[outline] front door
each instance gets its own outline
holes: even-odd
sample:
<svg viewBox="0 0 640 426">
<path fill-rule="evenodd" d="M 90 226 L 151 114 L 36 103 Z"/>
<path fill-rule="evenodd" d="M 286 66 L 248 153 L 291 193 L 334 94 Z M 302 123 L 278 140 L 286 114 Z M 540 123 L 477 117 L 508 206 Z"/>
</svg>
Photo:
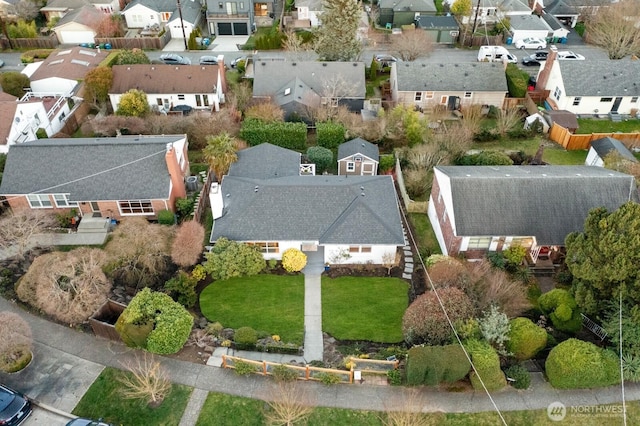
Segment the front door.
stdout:
<svg viewBox="0 0 640 426">
<path fill-rule="evenodd" d="M 623 98 L 621 97 L 616 97 L 612 107 L 611 112 L 617 113 L 615 112 L 617 112 Z"/>
<path fill-rule="evenodd" d="M 94 217 L 101 217 L 101 215 L 98 203 L 96 202 L 90 202 L 90 204 L 93 218 Z"/>
</svg>

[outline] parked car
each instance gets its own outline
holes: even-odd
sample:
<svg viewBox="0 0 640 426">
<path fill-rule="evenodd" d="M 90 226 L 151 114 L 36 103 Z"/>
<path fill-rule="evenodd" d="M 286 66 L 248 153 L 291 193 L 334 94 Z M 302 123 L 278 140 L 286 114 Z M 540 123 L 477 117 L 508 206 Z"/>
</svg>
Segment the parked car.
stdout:
<svg viewBox="0 0 640 426">
<path fill-rule="evenodd" d="M 32 408 L 31 403 L 26 396 L 5 386 L 0 384 L 0 425 L 7 426 L 16 426 L 21 424 L 32 412 Z"/>
<path fill-rule="evenodd" d="M 539 50 L 529 56 L 529 58 L 534 59 L 541 61 L 545 61 L 547 58 L 549 53 L 550 52 L 546 51 Z"/>
<path fill-rule="evenodd" d="M 534 59 L 536 58 L 530 57 L 526 57 L 522 59 L 522 65 L 527 66 L 541 66 L 543 61 L 545 60 Z"/>
<path fill-rule="evenodd" d="M 240 62 L 244 62 L 246 65 L 247 57 L 245 56 L 239 56 L 231 61 L 230 66 L 230 67 L 234 69 L 237 68 L 238 63 Z"/>
<path fill-rule="evenodd" d="M 190 65 L 191 63 L 190 59 L 173 53 L 171 53 L 161 54 L 160 59 L 163 63 L 173 65 Z"/>
<path fill-rule="evenodd" d="M 519 49 L 546 49 L 547 45 L 546 41 L 542 39 L 534 37 L 528 37 L 523 39 L 516 41 L 515 46 Z"/>
<path fill-rule="evenodd" d="M 557 59 L 560 60 L 585 60 L 585 56 L 575 53 L 571 51 L 559 51 L 557 54 Z"/>
<path fill-rule="evenodd" d="M 77 418 L 75 419 L 70 421 L 65 425 L 68 426 L 112 426 L 111 424 L 103 422 L 101 418 L 96 421 L 94 421 L 90 419 L 82 418 Z"/>
<path fill-rule="evenodd" d="M 199 64 L 202 65 L 216 65 L 218 64 L 217 57 L 215 56 L 202 56 L 201 58 L 200 56 Z"/>
<path fill-rule="evenodd" d="M 374 60 L 379 63 L 381 67 L 390 67 L 392 63 L 398 62 L 398 59 L 393 56 L 386 54 L 377 54 L 374 56 Z"/>
<path fill-rule="evenodd" d="M 4 61 L 2 60 L 0 60 L 0 68 L 4 66 Z"/>
</svg>

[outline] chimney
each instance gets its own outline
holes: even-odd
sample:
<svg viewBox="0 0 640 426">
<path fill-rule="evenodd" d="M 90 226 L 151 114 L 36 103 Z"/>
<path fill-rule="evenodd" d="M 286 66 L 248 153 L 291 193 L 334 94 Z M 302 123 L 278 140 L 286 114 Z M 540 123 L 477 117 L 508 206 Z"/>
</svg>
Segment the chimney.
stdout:
<svg viewBox="0 0 640 426">
<path fill-rule="evenodd" d="M 227 89 L 226 74 L 226 67 L 224 61 L 224 55 L 217 55 L 217 60 L 220 72 L 220 81 L 218 85 L 222 87 L 222 93 L 226 93 Z"/>
<path fill-rule="evenodd" d="M 549 52 L 545 63 L 543 68 L 539 74 L 536 84 L 536 90 L 543 91 L 548 89 L 546 88 L 551 71 L 556 59 L 557 55 L 557 48 L 554 46 L 552 46 Z"/>
<path fill-rule="evenodd" d="M 180 167 L 175 150 L 172 143 L 166 143 L 166 149 L 165 160 L 172 184 L 172 194 L 173 198 L 186 198 L 186 188 L 183 174 Z"/>
</svg>

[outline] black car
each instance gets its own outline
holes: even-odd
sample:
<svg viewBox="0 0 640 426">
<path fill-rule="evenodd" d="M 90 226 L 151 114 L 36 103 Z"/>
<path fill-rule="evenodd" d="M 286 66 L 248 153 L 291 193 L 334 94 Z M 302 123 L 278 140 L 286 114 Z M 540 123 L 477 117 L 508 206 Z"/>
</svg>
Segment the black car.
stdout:
<svg viewBox="0 0 640 426">
<path fill-rule="evenodd" d="M 21 424 L 32 412 L 31 402 L 24 395 L 5 386 L 0 384 L 0 425 L 7 426 L 16 426 Z"/>
<path fill-rule="evenodd" d="M 544 61 L 546 60 L 549 52 L 545 51 L 537 51 L 531 55 L 530 56 L 531 59 L 534 59 Z"/>
<path fill-rule="evenodd" d="M 541 64 L 541 60 L 535 59 L 531 57 L 524 57 L 526 58 L 522 59 L 522 64 L 525 66 L 540 66 Z"/>
<path fill-rule="evenodd" d="M 160 59 L 163 63 L 173 65 L 190 65 L 191 63 L 190 59 L 181 56 L 173 53 L 169 53 L 165 54 L 161 54 Z"/>
</svg>

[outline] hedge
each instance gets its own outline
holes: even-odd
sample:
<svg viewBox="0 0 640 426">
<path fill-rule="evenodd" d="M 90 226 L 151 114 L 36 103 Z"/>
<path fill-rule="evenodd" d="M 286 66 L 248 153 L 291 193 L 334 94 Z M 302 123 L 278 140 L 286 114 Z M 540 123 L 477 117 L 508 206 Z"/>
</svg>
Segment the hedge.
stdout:
<svg viewBox="0 0 640 426">
<path fill-rule="evenodd" d="M 254 119 L 252 120 L 245 120 L 242 125 L 239 136 L 246 141 L 252 146 L 267 142 L 285 148 L 297 150 L 304 150 L 306 146 L 307 126 L 303 123 L 279 122 L 265 123 Z"/>
<path fill-rule="evenodd" d="M 487 390 L 492 391 L 502 389 L 506 384 L 506 378 L 500 367 L 500 359 L 495 349 L 484 341 L 473 340 L 466 343 L 470 355 L 475 367 Z M 483 387 L 476 373 L 472 372 L 470 376 L 472 385 L 475 390 L 483 390 Z"/>
<path fill-rule="evenodd" d="M 536 354 L 546 346 L 547 342 L 547 332 L 542 328 L 533 323 L 530 319 L 519 317 L 510 321 L 510 330 L 508 334 L 509 339 L 506 343 L 506 347 L 509 352 L 513 353 L 514 357 L 519 360 L 525 360 L 533 358 Z"/>
<path fill-rule="evenodd" d="M 608 386 L 620 383 L 620 365 L 618 357 L 614 352 L 599 347 L 592 343 L 572 338 L 559 344 L 551 350 L 545 364 L 547 378 L 553 387 L 566 389 L 581 388 L 591 388 Z"/>
<path fill-rule="evenodd" d="M 555 289 L 541 295 L 538 300 L 539 306 L 543 313 L 550 318 L 554 327 L 561 331 L 572 333 L 579 331 L 582 327 L 582 318 L 579 309 L 575 300 L 567 290 L 561 289 Z"/>
<path fill-rule="evenodd" d="M 334 149 L 336 148 L 345 141 L 345 127 L 338 123 L 328 122 L 320 122 L 316 124 L 317 145 L 330 149 Z"/>
<path fill-rule="evenodd" d="M 471 367 L 462 349 L 459 345 L 448 345 L 444 346 L 416 346 L 410 349 L 407 356 L 406 371 L 407 384 L 412 385 L 424 385 L 435 386 L 442 382 L 452 383 L 465 378 L 469 372 Z"/>
<path fill-rule="evenodd" d="M 509 95 L 515 98 L 524 98 L 526 94 L 528 85 L 529 75 L 528 73 L 524 71 L 519 69 L 517 65 L 511 63 L 507 65 L 506 72 L 506 78 L 508 87 Z"/>
</svg>

